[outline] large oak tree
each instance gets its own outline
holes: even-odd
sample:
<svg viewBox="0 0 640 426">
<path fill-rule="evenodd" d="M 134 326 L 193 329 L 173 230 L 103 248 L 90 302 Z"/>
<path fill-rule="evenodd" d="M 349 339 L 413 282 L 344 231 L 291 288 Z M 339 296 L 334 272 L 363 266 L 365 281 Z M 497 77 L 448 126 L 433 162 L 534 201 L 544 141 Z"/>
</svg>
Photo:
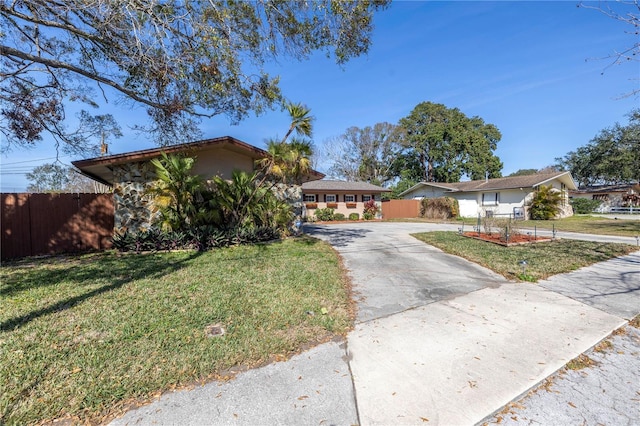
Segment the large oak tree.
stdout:
<svg viewBox="0 0 640 426">
<path fill-rule="evenodd" d="M 448 108 L 444 105 L 428 102 L 424 102 L 417 105 L 407 117 L 401 119 L 399 124 L 403 131 L 402 142 L 405 148 L 405 160 L 418 170 L 423 181 L 458 182 L 464 175 L 473 180 L 501 177 L 502 162 L 494 153 L 501 138 L 501 134 L 495 125 L 486 123 L 479 116 L 468 117 L 457 108 Z"/>
<path fill-rule="evenodd" d="M 35 144 L 47 133 L 53 135 L 58 143 L 72 151 L 86 149 L 87 140 L 65 125 L 70 102 L 96 107 L 117 95 L 117 101 L 127 106 L 137 105 L 147 108 L 150 122 L 140 128 L 152 133 L 158 144 L 182 142 L 196 134 L 199 119 L 224 114 L 234 123 L 242 119 L 251 111 L 258 113 L 275 106 L 282 100 L 278 78 L 265 72 L 265 64 L 280 57 L 303 59 L 319 49 L 334 57 L 338 65 L 367 52 L 373 27 L 372 20 L 374 12 L 386 6 L 389 0 L 353 1 L 329 0 L 302 1 L 128 0 L 9 0 L 0 2 L 0 129 L 10 146 L 27 146 Z"/>
<path fill-rule="evenodd" d="M 556 158 L 559 168 L 570 171 L 574 179 L 582 186 L 598 184 L 621 184 L 640 183 L 640 109 L 628 113 L 629 121 L 627 125 L 616 123 L 611 127 L 602 130 L 586 145 L 570 152 L 561 158 Z"/>
</svg>

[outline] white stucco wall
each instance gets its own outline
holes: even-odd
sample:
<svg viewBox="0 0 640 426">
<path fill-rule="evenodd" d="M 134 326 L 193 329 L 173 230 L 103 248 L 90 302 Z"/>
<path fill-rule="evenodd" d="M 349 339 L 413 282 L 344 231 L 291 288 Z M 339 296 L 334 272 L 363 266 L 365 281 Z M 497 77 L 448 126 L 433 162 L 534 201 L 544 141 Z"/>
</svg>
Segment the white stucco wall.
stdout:
<svg viewBox="0 0 640 426">
<path fill-rule="evenodd" d="M 444 196 L 452 197 L 458 200 L 461 217 L 477 217 L 478 214 L 485 215 L 488 210 L 492 211 L 496 214 L 502 215 L 513 214 L 515 207 L 524 207 L 524 202 L 527 192 L 519 190 L 486 191 L 487 196 L 492 197 L 495 192 L 499 192 L 499 200 L 498 204 L 490 204 L 482 205 L 482 192 L 454 193 L 440 191 L 436 190 L 430 190 L 427 188 L 422 188 L 414 191 L 410 194 L 406 194 L 404 198 L 432 198 Z"/>
<path fill-rule="evenodd" d="M 500 214 L 514 214 L 514 207 L 524 207 L 524 200 L 528 193 L 527 190 L 511 189 L 513 190 L 506 190 L 500 191 L 500 201 L 497 213 Z"/>
<path fill-rule="evenodd" d="M 450 194 L 451 197 L 457 199 L 458 201 L 460 212 L 460 216 L 465 217 L 476 217 L 478 213 L 478 195 L 475 193 L 463 193 L 459 194 Z"/>
</svg>

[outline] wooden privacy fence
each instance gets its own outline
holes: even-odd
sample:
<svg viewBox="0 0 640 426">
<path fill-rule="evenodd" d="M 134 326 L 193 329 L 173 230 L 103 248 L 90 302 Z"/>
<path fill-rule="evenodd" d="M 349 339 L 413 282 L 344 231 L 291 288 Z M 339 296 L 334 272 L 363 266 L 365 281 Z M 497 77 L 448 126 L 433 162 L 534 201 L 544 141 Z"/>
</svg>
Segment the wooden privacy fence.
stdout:
<svg viewBox="0 0 640 426">
<path fill-rule="evenodd" d="M 114 207 L 112 194 L 98 194 L 82 193 L 78 194 L 6 193 L 1 195 L 2 220 L 1 225 L 1 260 L 37 255 L 110 249 L 114 223 Z"/>
<path fill-rule="evenodd" d="M 382 202 L 382 214 L 384 219 L 405 218 L 416 218 L 420 216 L 420 200 L 386 200 Z"/>
</svg>

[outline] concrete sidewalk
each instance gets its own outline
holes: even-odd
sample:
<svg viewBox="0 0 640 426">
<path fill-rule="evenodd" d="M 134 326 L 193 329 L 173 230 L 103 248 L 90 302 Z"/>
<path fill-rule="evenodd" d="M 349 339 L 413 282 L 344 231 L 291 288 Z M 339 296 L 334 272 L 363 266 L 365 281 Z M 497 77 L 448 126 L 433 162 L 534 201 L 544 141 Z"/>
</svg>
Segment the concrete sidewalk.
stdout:
<svg viewBox="0 0 640 426">
<path fill-rule="evenodd" d="M 165 394 L 156 402 L 132 411 L 114 421 L 113 425 L 136 424 L 327 424 L 474 424 L 481 421 L 527 391 L 563 366 L 566 362 L 587 350 L 640 311 L 640 252 L 558 276 L 539 284 L 513 283 L 485 269 L 415 241 L 408 233 L 442 229 L 442 225 L 430 224 L 369 223 L 312 227 L 309 232 L 332 243 L 340 253 L 351 275 L 360 311 L 355 328 L 344 342 L 332 342 L 318 346 L 289 360 L 239 374 L 236 379 L 223 383 L 211 383 L 196 389 Z M 635 423 L 640 423 L 640 412 L 629 414 Z M 630 367 L 640 377 L 640 363 Z"/>
</svg>

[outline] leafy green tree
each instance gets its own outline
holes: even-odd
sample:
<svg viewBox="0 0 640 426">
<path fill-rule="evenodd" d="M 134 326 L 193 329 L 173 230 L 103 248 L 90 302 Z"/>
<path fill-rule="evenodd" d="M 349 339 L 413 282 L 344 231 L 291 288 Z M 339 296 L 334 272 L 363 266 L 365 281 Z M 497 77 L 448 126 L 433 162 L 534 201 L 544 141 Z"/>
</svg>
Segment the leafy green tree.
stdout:
<svg viewBox="0 0 640 426">
<path fill-rule="evenodd" d="M 559 168 L 570 171 L 575 180 L 582 186 L 598 184 L 628 184 L 640 182 L 640 108 L 628 114 L 629 121 L 627 125 L 616 124 L 610 128 L 604 129 L 591 140 L 588 144 L 568 153 L 562 158 L 556 158 Z"/>
<path fill-rule="evenodd" d="M 532 220 L 546 220 L 553 219 L 559 213 L 562 200 L 562 196 L 561 193 L 550 185 L 549 186 L 541 185 L 535 193 L 530 203 L 529 208 L 530 215 Z"/>
<path fill-rule="evenodd" d="M 400 179 L 392 186 L 390 188 L 392 192 L 390 193 L 384 193 L 381 195 L 382 199 L 396 199 L 400 198 L 400 194 L 405 191 L 417 184 L 420 181 L 412 175 L 410 170 L 403 170 L 400 174 Z"/>
<path fill-rule="evenodd" d="M 333 162 L 329 172 L 335 176 L 351 181 L 362 181 L 383 186 L 396 178 L 396 160 L 400 154 L 401 148 L 397 126 L 384 122 L 363 128 L 353 127 L 348 128 L 343 135 L 335 139 L 326 146 L 326 156 Z"/>
<path fill-rule="evenodd" d="M 482 179 L 487 176 L 492 178 L 501 176 L 502 163 L 494 153 L 501 135 L 498 129 L 492 124 L 487 124 L 479 117 L 468 117 L 456 108 L 451 109 L 441 104 L 424 102 L 417 105 L 408 116 L 399 120 L 403 135 L 402 142 L 406 149 L 406 155 L 416 158 L 420 173 L 420 179 L 425 181 L 458 182 L 464 174 L 473 180 Z"/>
<path fill-rule="evenodd" d="M 161 145 L 193 139 L 200 119 L 222 114 L 235 123 L 247 116 L 250 111 L 259 113 L 278 104 L 282 98 L 278 78 L 266 73 L 266 65 L 280 58 L 306 59 L 316 51 L 323 51 L 342 64 L 367 52 L 371 42 L 374 12 L 386 8 L 389 0 L 355 1 L 320 0 L 309 2 L 292 1 L 270 2 L 179 0 L 114 1 L 108 0 L 31 0 L 0 2 L 0 67 L 3 77 L 0 83 L 0 129 L 10 145 L 22 146 L 35 144 L 47 132 L 77 150 L 82 149 L 65 129 L 65 112 L 71 102 L 79 102 L 93 108 L 115 96 L 128 104 L 147 108 L 150 124 L 139 128 L 151 133 Z"/>
<path fill-rule="evenodd" d="M 27 192 L 38 193 L 59 192 L 63 192 L 69 183 L 69 168 L 57 163 L 51 163 L 49 164 L 44 164 L 36 167 L 30 172 L 26 174 L 26 178 L 30 182 L 27 188 Z"/>
</svg>

